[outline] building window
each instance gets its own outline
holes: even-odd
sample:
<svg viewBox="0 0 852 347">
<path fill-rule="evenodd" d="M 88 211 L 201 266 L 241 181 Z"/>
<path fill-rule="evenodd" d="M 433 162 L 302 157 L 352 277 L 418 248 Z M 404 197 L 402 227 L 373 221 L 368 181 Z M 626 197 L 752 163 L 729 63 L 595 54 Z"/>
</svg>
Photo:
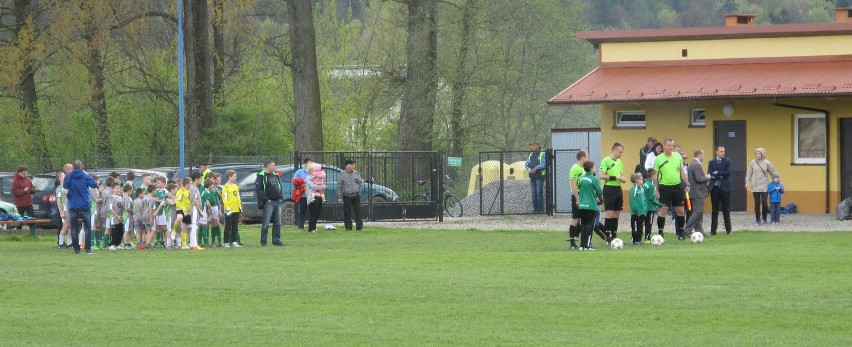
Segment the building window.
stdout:
<svg viewBox="0 0 852 347">
<path fill-rule="evenodd" d="M 646 125 L 645 115 L 645 111 L 617 111 L 615 115 L 615 128 L 644 128 Z"/>
<path fill-rule="evenodd" d="M 705 109 L 693 109 L 691 110 L 690 121 L 690 127 L 701 127 L 701 128 L 705 127 Z"/>
<path fill-rule="evenodd" d="M 825 118 L 825 114 L 799 114 L 794 116 L 794 164 L 825 164 L 826 145 Z"/>
</svg>

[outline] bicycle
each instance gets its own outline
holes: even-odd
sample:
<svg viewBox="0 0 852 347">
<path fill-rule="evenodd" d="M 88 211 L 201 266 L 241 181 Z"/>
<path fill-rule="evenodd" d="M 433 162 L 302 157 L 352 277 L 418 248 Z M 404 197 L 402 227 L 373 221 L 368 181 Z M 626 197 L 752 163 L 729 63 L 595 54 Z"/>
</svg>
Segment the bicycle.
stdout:
<svg viewBox="0 0 852 347">
<path fill-rule="evenodd" d="M 452 217 L 461 217 L 463 214 L 463 207 L 459 198 L 458 198 L 444 187 L 442 192 L 443 198 L 443 207 L 446 214 Z M 426 183 L 429 181 L 421 180 L 417 183 L 422 187 L 423 191 L 421 194 L 416 195 L 413 199 L 414 202 L 432 202 L 431 191 Z M 450 179 L 449 175 L 445 175 L 446 179 Z"/>
</svg>

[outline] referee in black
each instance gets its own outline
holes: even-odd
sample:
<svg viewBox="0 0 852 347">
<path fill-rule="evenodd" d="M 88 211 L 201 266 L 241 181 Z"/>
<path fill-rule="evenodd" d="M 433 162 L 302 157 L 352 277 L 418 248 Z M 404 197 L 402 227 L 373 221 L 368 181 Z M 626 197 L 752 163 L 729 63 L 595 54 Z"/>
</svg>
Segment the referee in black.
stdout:
<svg viewBox="0 0 852 347">
<path fill-rule="evenodd" d="M 611 155 L 604 157 L 601 161 L 598 177 L 604 182 L 603 193 L 603 198 L 605 211 L 604 218 L 604 227 L 610 234 L 610 240 L 617 237 L 618 221 L 620 213 L 623 209 L 623 193 L 621 184 L 628 181 L 623 175 L 623 164 L 620 158 L 623 154 L 624 147 L 619 143 L 615 143 L 612 147 L 612 151 Z"/>
</svg>

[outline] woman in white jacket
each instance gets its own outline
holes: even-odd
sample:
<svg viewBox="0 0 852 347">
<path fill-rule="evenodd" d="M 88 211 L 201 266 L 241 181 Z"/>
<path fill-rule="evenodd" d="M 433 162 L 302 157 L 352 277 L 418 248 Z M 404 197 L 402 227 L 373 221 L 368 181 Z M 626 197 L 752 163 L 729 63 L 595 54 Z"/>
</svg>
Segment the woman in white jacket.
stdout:
<svg viewBox="0 0 852 347">
<path fill-rule="evenodd" d="M 763 148 L 757 148 L 755 151 L 755 159 L 750 162 L 747 168 L 745 180 L 745 188 L 751 191 L 755 200 L 754 207 L 756 222 L 758 225 L 767 223 L 768 209 L 768 195 L 767 190 L 768 184 L 772 181 L 771 176 L 775 171 L 773 166 L 770 161 L 766 159 L 766 150 Z"/>
</svg>

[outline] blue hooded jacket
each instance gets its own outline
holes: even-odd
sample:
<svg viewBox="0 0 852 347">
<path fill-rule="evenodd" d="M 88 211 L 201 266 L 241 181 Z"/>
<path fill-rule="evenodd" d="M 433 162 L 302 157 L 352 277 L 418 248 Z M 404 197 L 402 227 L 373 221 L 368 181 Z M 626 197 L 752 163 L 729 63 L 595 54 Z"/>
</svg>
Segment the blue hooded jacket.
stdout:
<svg viewBox="0 0 852 347">
<path fill-rule="evenodd" d="M 89 188 L 97 188 L 97 184 L 92 177 L 81 169 L 75 169 L 65 177 L 63 188 L 68 189 L 67 198 L 67 205 L 69 209 L 80 210 L 89 210 L 91 207 L 91 199 L 89 191 Z"/>
</svg>

